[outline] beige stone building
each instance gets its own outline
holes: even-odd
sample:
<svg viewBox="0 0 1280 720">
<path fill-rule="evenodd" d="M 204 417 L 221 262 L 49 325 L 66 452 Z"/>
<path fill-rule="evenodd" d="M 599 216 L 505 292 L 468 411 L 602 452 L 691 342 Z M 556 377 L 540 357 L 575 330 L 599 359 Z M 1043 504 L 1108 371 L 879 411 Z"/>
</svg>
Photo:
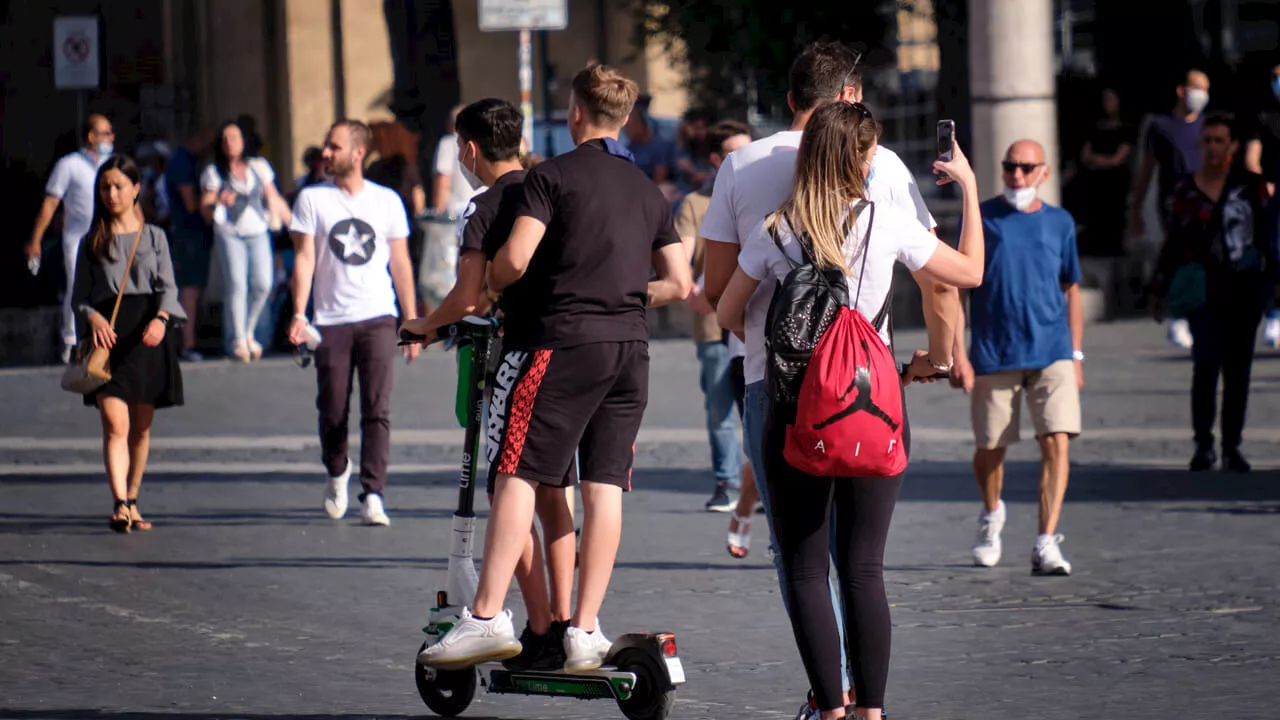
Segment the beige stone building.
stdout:
<svg viewBox="0 0 1280 720">
<path fill-rule="evenodd" d="M 128 153 L 140 139 L 158 138 L 179 142 L 193 128 L 207 128 L 245 114 L 254 117 L 265 151 L 286 187 L 301 170 L 300 157 L 306 146 L 319 143 L 327 126 L 337 117 L 348 116 L 372 121 L 393 119 L 389 105 L 395 90 L 392 33 L 410 33 L 405 27 L 389 27 L 383 0 L 111 0 L 61 0 L 56 4 L 40 2 L 7 3 L 0 27 L 0 67 L 24 69 L 0 77 L 0 158 L 44 176 L 82 111 L 106 112 L 117 126 L 117 144 Z M 654 98 L 651 110 L 658 115 L 678 115 L 686 105 L 679 72 L 657 48 L 643 49 L 634 45 L 635 20 L 627 0 L 569 0 L 569 24 L 566 30 L 546 33 L 546 59 L 555 72 L 550 81 L 552 111 L 566 108 L 569 78 L 590 60 L 599 59 L 624 67 Z M 442 79 L 424 101 L 430 118 L 443 118 L 452 104 L 496 95 L 519 103 L 518 32 L 480 32 L 476 0 L 452 0 L 453 28 L 436 31 L 440 37 L 420 39 L 415 48 L 438 48 Z M 101 89 L 78 92 L 54 89 L 52 40 L 54 15 L 99 14 L 103 52 Z M 541 37 L 535 37 L 534 112 L 542 116 L 544 73 Z M 443 122 L 424 121 L 426 135 L 439 133 Z"/>
</svg>

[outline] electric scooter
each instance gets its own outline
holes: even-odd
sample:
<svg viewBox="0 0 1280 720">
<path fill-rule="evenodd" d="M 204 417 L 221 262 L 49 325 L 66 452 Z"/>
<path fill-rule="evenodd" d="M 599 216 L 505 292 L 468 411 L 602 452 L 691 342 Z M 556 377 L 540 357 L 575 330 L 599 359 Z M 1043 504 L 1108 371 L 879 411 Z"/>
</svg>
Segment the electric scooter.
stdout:
<svg viewBox="0 0 1280 720">
<path fill-rule="evenodd" d="M 429 709 L 442 717 L 454 717 L 468 709 L 479 685 L 490 693 L 572 697 L 582 699 L 613 699 L 629 720 L 665 720 L 674 704 L 676 688 L 686 680 L 673 633 L 628 633 L 615 639 L 603 667 L 585 673 L 533 670 L 511 671 L 496 662 L 458 670 L 438 670 L 415 662 L 415 680 L 419 694 Z M 465 389 L 465 430 L 457 508 L 452 520 L 452 536 L 445 586 L 437 592 L 419 653 L 450 630 L 460 620 L 462 608 L 473 601 L 479 583 L 473 556 L 475 483 L 483 417 L 485 381 L 491 347 L 498 325 L 493 318 L 470 317 L 438 330 L 437 339 L 459 349 L 460 397 Z M 401 331 L 401 343 L 424 342 L 428 338 Z"/>
</svg>

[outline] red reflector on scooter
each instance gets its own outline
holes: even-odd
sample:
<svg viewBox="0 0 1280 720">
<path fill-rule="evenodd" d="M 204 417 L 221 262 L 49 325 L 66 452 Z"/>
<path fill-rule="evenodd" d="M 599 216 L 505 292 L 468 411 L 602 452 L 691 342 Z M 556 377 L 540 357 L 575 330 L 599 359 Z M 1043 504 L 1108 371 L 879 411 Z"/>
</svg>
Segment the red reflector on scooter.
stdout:
<svg viewBox="0 0 1280 720">
<path fill-rule="evenodd" d="M 447 601 L 447 595 L 446 591 L 438 591 L 437 596 L 437 608 L 444 608 L 448 606 Z"/>
<path fill-rule="evenodd" d="M 677 647 L 674 634 L 660 634 L 658 638 L 663 656 L 672 658 L 677 656 Z"/>
</svg>

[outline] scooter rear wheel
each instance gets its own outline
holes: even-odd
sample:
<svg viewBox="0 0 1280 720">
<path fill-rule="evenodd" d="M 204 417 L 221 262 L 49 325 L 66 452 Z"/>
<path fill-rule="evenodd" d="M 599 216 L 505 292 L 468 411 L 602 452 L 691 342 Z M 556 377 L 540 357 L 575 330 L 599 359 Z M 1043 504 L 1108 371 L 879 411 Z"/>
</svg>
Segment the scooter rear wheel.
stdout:
<svg viewBox="0 0 1280 720">
<path fill-rule="evenodd" d="M 433 677 L 429 675 L 428 669 L 414 660 L 416 686 L 422 699 L 430 710 L 443 717 L 455 717 L 467 709 L 474 698 L 477 686 L 477 671 L 473 668 L 458 670 L 436 670 Z M 428 645 L 424 642 L 420 648 L 419 653 Z"/>
<path fill-rule="evenodd" d="M 619 708 L 629 720 L 666 720 L 675 702 L 675 690 L 669 683 L 666 672 L 652 655 L 638 648 L 627 648 L 619 652 L 612 660 L 619 671 L 635 673 L 636 682 L 629 700 L 619 701 Z"/>
</svg>

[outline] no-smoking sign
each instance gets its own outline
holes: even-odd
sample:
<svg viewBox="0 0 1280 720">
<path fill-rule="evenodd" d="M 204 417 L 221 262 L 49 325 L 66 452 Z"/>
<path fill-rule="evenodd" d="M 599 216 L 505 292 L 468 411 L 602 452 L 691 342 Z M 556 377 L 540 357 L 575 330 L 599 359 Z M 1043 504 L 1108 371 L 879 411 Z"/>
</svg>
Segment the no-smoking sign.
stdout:
<svg viewBox="0 0 1280 720">
<path fill-rule="evenodd" d="M 96 88 L 100 86 L 99 57 L 99 22 L 97 16 L 66 16 L 56 18 L 54 22 L 53 54 L 55 69 L 55 86 L 60 89 L 77 89 Z"/>
</svg>

